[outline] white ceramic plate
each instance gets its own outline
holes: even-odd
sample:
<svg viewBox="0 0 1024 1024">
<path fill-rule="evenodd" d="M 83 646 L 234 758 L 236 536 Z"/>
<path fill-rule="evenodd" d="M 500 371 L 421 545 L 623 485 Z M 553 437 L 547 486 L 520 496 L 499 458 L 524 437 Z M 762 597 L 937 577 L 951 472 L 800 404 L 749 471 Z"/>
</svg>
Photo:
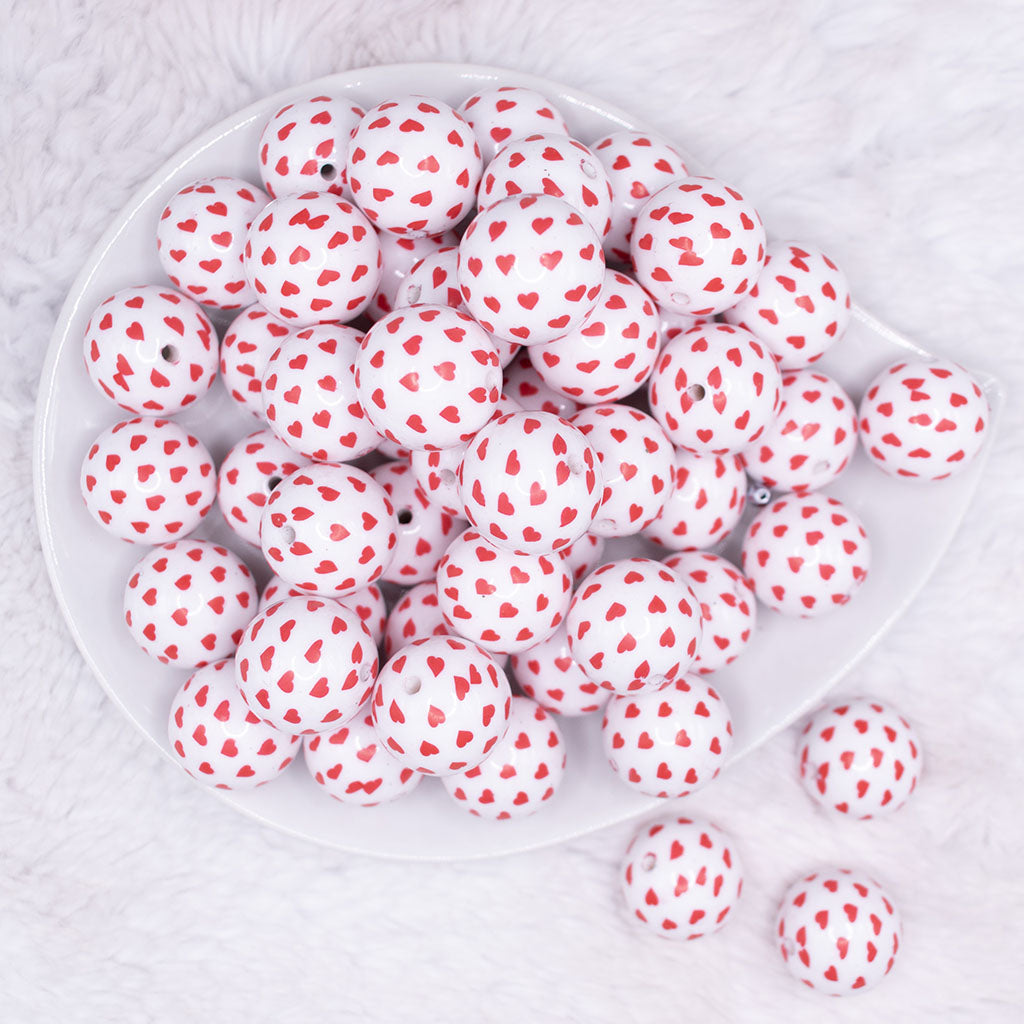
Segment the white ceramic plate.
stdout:
<svg viewBox="0 0 1024 1024">
<path fill-rule="evenodd" d="M 97 433 L 125 416 L 90 385 L 82 363 L 81 340 L 91 309 L 119 287 L 165 281 L 157 259 L 154 227 L 169 195 L 197 177 L 230 173 L 259 184 L 255 150 L 263 122 L 286 101 L 310 93 L 346 94 L 368 106 L 408 91 L 433 95 L 455 105 L 477 89 L 504 84 L 529 86 L 550 97 L 565 114 L 573 135 L 587 143 L 614 129 L 647 127 L 640 121 L 595 97 L 523 73 L 467 65 L 415 64 L 367 68 L 338 74 L 272 96 L 211 128 L 151 176 L 112 224 L 72 287 L 55 330 L 41 380 L 34 451 L 36 501 L 44 553 L 56 594 L 79 649 L 113 700 L 169 759 L 165 725 L 171 699 L 186 673 L 158 665 L 136 647 L 122 624 L 121 595 L 130 568 L 145 550 L 113 539 L 89 518 L 78 491 L 80 462 Z M 811 708 L 878 639 L 908 604 L 940 559 L 974 492 L 989 447 L 962 476 L 934 485 L 916 485 L 891 479 L 859 457 L 831 491 L 861 514 L 872 539 L 874 565 L 858 599 L 825 619 L 803 622 L 763 612 L 757 634 L 746 655 L 714 677 L 733 712 L 736 736 L 733 758 L 741 757 Z M 429 859 L 484 857 L 533 848 L 596 830 L 653 808 L 658 802 L 635 794 L 618 782 L 601 753 L 599 718 L 563 721 L 570 763 L 561 792 L 541 813 L 522 821 L 491 823 L 475 819 L 454 805 L 435 780 L 427 780 L 408 798 L 374 809 L 347 808 L 326 797 L 300 764 L 258 791 L 236 795 L 211 790 L 232 806 L 278 829 L 342 849 L 389 856 Z M 821 364 L 858 401 L 869 378 L 898 356 L 923 352 L 858 309 L 847 337 Z M 211 394 L 177 419 L 204 440 L 218 462 L 237 439 L 257 427 L 232 402 L 218 382 Z M 199 534 L 224 542 L 267 578 L 258 551 L 236 537 L 217 514 L 211 514 Z M 1002 399 L 996 381 L 982 378 L 995 415 Z"/>
</svg>

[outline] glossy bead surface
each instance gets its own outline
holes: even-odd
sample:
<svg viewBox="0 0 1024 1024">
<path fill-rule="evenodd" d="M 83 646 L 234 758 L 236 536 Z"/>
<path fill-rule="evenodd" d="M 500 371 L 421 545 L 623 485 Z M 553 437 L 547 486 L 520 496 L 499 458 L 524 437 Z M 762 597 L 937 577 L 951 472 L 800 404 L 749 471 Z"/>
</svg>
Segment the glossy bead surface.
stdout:
<svg viewBox="0 0 1024 1024">
<path fill-rule="evenodd" d="M 871 381 L 860 406 L 859 417 L 862 446 L 878 467 L 893 476 L 930 481 L 943 479 L 965 470 L 977 455 L 985 441 L 990 419 L 989 404 L 978 382 L 959 365 L 948 360 L 912 360 L 894 363 Z"/>
<path fill-rule="evenodd" d="M 603 556 L 606 544 L 604 538 L 588 532 L 568 547 L 559 551 L 572 578 L 574 586 L 578 585 L 583 579 L 604 562 Z"/>
<path fill-rule="evenodd" d="M 261 430 L 244 437 L 234 445 L 221 464 L 218 474 L 218 504 L 227 523 L 238 535 L 257 548 L 260 543 L 259 529 L 263 510 L 270 495 L 280 482 L 298 469 L 308 464 L 308 460 L 298 455 L 268 430 Z"/>
<path fill-rule="evenodd" d="M 460 491 L 467 517 L 492 543 L 523 553 L 547 553 L 569 546 L 587 531 L 600 505 L 603 487 L 598 457 L 581 432 L 562 419 L 544 412 L 517 412 L 498 417 L 481 429 L 465 452 L 459 468 Z"/>
<path fill-rule="evenodd" d="M 797 750 L 799 776 L 806 791 L 818 805 L 830 813 L 861 820 L 889 815 L 902 807 L 916 787 L 922 767 L 921 746 L 913 727 L 896 709 L 870 697 L 834 703 L 820 709 L 808 720 L 801 733 Z"/>
<path fill-rule="evenodd" d="M 677 448 L 674 457 L 675 477 L 674 488 L 658 516 L 644 530 L 644 536 L 660 546 L 672 550 L 697 550 L 709 548 L 723 541 L 737 525 L 745 507 L 748 482 L 740 457 L 736 455 L 696 455 Z"/>
<path fill-rule="evenodd" d="M 676 312 L 706 316 L 719 313 L 739 301 L 759 275 L 765 256 L 765 231 L 757 211 L 737 190 L 716 179 L 704 177 L 681 178 L 654 194 L 638 213 L 631 241 L 631 255 L 638 282 L 651 293 L 659 305 Z"/>
<path fill-rule="evenodd" d="M 419 304 L 443 305 L 458 309 L 463 305 L 462 295 L 458 282 L 458 242 L 433 249 L 418 259 L 399 283 L 395 292 L 394 307 L 399 308 Z"/>
<path fill-rule="evenodd" d="M 563 624 L 545 641 L 524 651 L 511 655 L 509 664 L 515 679 L 524 694 L 548 710 L 566 716 L 579 716 L 600 711 L 609 698 L 608 691 L 589 678 L 572 657 Z"/>
<path fill-rule="evenodd" d="M 399 236 L 386 231 L 379 235 L 383 263 L 381 281 L 366 311 L 369 316 L 376 320 L 398 308 L 414 304 L 399 298 L 405 280 L 414 267 L 442 248 L 456 253 L 459 239 L 454 231 L 446 231 L 439 235 Z M 418 298 L 417 303 L 431 303 L 430 298 Z"/>
<path fill-rule="evenodd" d="M 659 344 L 659 319 L 653 299 L 634 281 L 618 271 L 606 270 L 602 287 L 596 306 L 580 325 L 562 337 L 545 344 L 532 346 L 529 351 L 530 359 L 544 383 L 581 403 L 590 404 L 622 398 L 636 391 L 650 376 L 658 354 Z"/>
<path fill-rule="evenodd" d="M 501 392 L 501 371 L 497 353 L 487 333 L 465 313 L 446 306 L 421 305 L 395 311 L 377 322 L 364 338 L 356 362 L 356 386 L 362 406 L 378 431 L 395 442 L 413 449 L 443 449 L 468 441 L 491 417 Z"/>
<path fill-rule="evenodd" d="M 90 318 L 84 336 L 84 362 L 91 381 L 105 396 L 127 411 L 145 415 L 174 414 L 203 397 L 216 379 L 218 364 L 217 339 L 211 322 L 197 303 L 171 288 L 146 285 L 120 290 L 98 306 Z"/>
<path fill-rule="evenodd" d="M 305 458 L 323 462 L 351 461 L 374 450 L 382 439 L 359 402 L 355 381 L 355 363 L 363 336 L 352 327 L 326 323 L 293 332 L 269 359 L 263 377 L 262 396 L 265 417 L 273 432 L 287 445 Z"/>
<path fill-rule="evenodd" d="M 511 708 L 511 692 L 505 673 L 485 650 L 466 640 L 454 637 L 429 637 L 402 647 L 381 670 L 373 695 L 373 719 L 377 732 L 389 751 L 401 764 L 423 773 L 445 776 L 479 765 L 505 733 Z"/>
<path fill-rule="evenodd" d="M 734 661 L 744 650 L 753 637 L 757 616 L 757 606 L 751 585 L 734 565 L 719 555 L 694 551 L 677 553 L 664 559 L 663 563 L 684 579 L 700 605 L 702 616 L 702 638 L 691 671 L 704 675 L 715 671 Z"/>
<path fill-rule="evenodd" d="M 504 395 L 513 400 L 524 410 L 541 411 L 568 419 L 576 412 L 583 408 L 582 404 L 561 391 L 553 389 L 546 384 L 532 362 L 529 349 L 523 347 L 514 357 L 506 368 L 504 379 Z"/>
<path fill-rule="evenodd" d="M 347 147 L 350 134 L 365 114 L 363 109 L 345 97 L 318 96 L 289 102 L 274 114 L 263 129 L 258 149 L 260 173 L 264 186 L 271 197 L 320 191 L 341 195 L 347 182 Z"/>
<path fill-rule="evenodd" d="M 419 486 L 408 462 L 386 462 L 371 471 L 370 475 L 386 492 L 395 511 L 396 533 L 397 541 L 390 564 L 381 577 L 385 581 L 407 586 L 433 580 L 439 563 L 450 543 L 467 525 L 464 519 L 453 517 L 429 501 Z"/>
<path fill-rule="evenodd" d="M 601 504 L 588 531 L 601 537 L 623 537 L 637 534 L 655 519 L 671 495 L 674 482 L 674 450 L 661 428 L 652 417 L 626 405 L 604 404 L 587 407 L 568 421 L 583 434 L 598 456 L 604 488 Z"/>
<path fill-rule="evenodd" d="M 438 600 L 446 622 L 452 631 L 493 652 L 508 654 L 528 649 L 550 636 L 563 620 L 571 595 L 571 579 L 562 559 L 556 554 L 540 555 L 517 554 L 507 549 L 495 547 L 476 530 L 466 531 L 450 545 L 438 568 L 437 577 Z"/>
<path fill-rule="evenodd" d="M 675 445 L 698 454 L 726 454 L 739 452 L 762 437 L 777 415 L 781 398 L 781 378 L 773 357 L 750 332 L 725 324 L 708 324 L 676 337 L 664 345 L 649 381 L 649 400 L 652 413 Z"/>
<path fill-rule="evenodd" d="M 640 829 L 628 847 L 620 871 L 621 888 L 627 909 L 632 918 L 660 937 L 677 940 L 691 940 L 716 932 L 725 925 L 742 892 L 743 878 L 742 867 L 732 839 L 711 821 L 674 816 L 656 820 Z"/>
<path fill-rule="evenodd" d="M 624 264 L 630 264 L 630 243 L 637 214 L 650 197 L 676 180 L 687 176 L 688 172 L 682 157 L 674 146 L 662 137 L 648 133 L 633 131 L 618 131 L 605 136 L 593 143 L 591 148 L 604 167 L 612 188 L 611 228 L 604 242 L 609 258 Z"/>
<path fill-rule="evenodd" d="M 120 422 L 99 435 L 89 448 L 82 464 L 80 484 L 86 507 L 90 514 L 109 534 L 134 543 L 157 544 L 189 534 L 209 512 L 216 495 L 217 478 L 211 456 L 203 444 L 172 420 L 137 418 Z"/>
<path fill-rule="evenodd" d="M 331 731 L 355 716 L 372 691 L 378 668 L 377 648 L 357 613 L 335 601 L 323 598 L 292 597 L 267 607 L 247 626 L 236 655 L 236 682 L 246 703 L 257 716 L 278 728 L 304 734 Z"/>
<path fill-rule="evenodd" d="M 580 141 L 558 133 L 540 133 L 513 140 L 500 149 L 487 166 L 481 179 L 477 200 L 479 210 L 485 211 L 504 198 L 529 194 L 542 194 L 562 199 L 578 211 L 602 240 L 608 232 L 611 224 L 612 189 L 605 169 L 593 152 Z"/>
<path fill-rule="evenodd" d="M 532 345 L 554 340 L 578 326 L 597 304 L 605 267 L 599 237 L 578 211 L 562 200 L 549 196 L 530 195 L 504 199 L 478 215 L 467 229 L 460 244 L 458 267 L 460 285 L 467 311 L 491 333 L 511 341 Z"/>
<path fill-rule="evenodd" d="M 257 590 L 249 568 L 228 549 L 209 541 L 183 540 L 155 547 L 134 566 L 124 592 L 124 617 L 132 637 L 143 651 L 162 663 L 187 668 L 199 667 L 234 654 L 245 627 L 256 612 Z"/>
<path fill-rule="evenodd" d="M 417 640 L 435 636 L 449 635 L 450 631 L 439 606 L 436 582 L 431 580 L 411 587 L 395 605 L 388 616 L 383 642 L 385 655 L 388 659 L 402 647 Z"/>
<path fill-rule="evenodd" d="M 505 86 L 473 93 L 459 108 L 459 112 L 472 127 L 477 138 L 485 166 L 492 160 L 500 149 L 512 141 L 540 133 L 568 135 L 568 129 L 562 115 L 548 99 L 536 91 L 522 87 Z"/>
<path fill-rule="evenodd" d="M 387 618 L 387 605 L 381 589 L 373 583 L 344 597 L 333 599 L 357 614 L 377 646 L 382 642 Z M 271 605 L 279 602 L 287 597 L 305 597 L 309 595 L 298 589 L 290 586 L 278 576 L 273 576 L 265 587 L 261 596 L 258 611 L 262 612 Z"/>
<path fill-rule="evenodd" d="M 276 487 L 265 507 L 261 525 L 261 547 L 270 567 L 288 583 L 308 593 L 343 598 L 380 578 L 392 559 L 396 543 L 396 528 L 393 509 L 384 489 L 362 470 L 343 464 L 321 463 L 302 468 Z"/>
<path fill-rule="evenodd" d="M 865 580 L 870 566 L 871 546 L 861 520 L 854 511 L 837 500 L 820 494 L 812 494 L 805 497 L 789 496 L 766 507 L 751 522 L 743 541 L 741 566 L 761 602 L 787 615 L 813 617 L 827 613 L 847 603 Z"/>
<path fill-rule="evenodd" d="M 363 214 L 346 200 L 328 193 L 312 192 L 273 200 L 254 220 L 245 241 L 244 262 L 246 277 L 260 303 L 282 321 L 297 328 L 325 322 L 345 322 L 353 319 L 367 307 L 380 282 L 382 266 L 381 250 L 377 235 Z"/>
<path fill-rule="evenodd" d="M 778 360 L 782 369 L 800 369 L 816 361 L 845 334 L 851 315 L 850 293 L 845 274 L 817 247 L 803 243 L 773 242 L 767 246 L 765 265 L 747 294 L 734 306 L 723 313 L 727 321 L 744 327 L 760 338 Z"/>
<path fill-rule="evenodd" d="M 243 700 L 235 684 L 234 660 L 228 659 L 207 665 L 191 674 L 174 697 L 168 721 L 168 740 L 172 750 L 185 770 L 198 781 L 207 786 L 238 791 L 254 788 L 274 779 L 290 764 L 298 752 L 301 741 L 300 737 L 276 729 L 253 714 Z"/>
<path fill-rule="evenodd" d="M 248 306 L 258 298 L 247 278 L 243 266 L 243 250 L 250 225 L 269 201 L 269 197 L 259 188 L 243 180 L 230 177 L 213 177 L 198 180 L 183 188 L 170 199 L 157 226 L 157 246 L 159 258 L 164 271 L 177 287 L 204 305 L 227 310 Z"/>
<path fill-rule="evenodd" d="M 566 632 L 573 657 L 590 679 L 617 693 L 654 690 L 688 671 L 701 642 L 701 610 L 688 586 L 678 575 L 655 560 L 636 557 L 604 564 L 583 580 L 572 600 L 566 619 Z"/>
<path fill-rule="evenodd" d="M 781 402 L 778 416 L 756 443 L 745 449 L 741 456 L 748 475 L 756 482 L 778 491 L 804 494 L 820 489 L 835 480 L 847 467 L 856 447 L 857 437 L 857 412 L 849 397 L 832 378 L 813 370 L 797 370 L 782 375 Z"/>
<path fill-rule="evenodd" d="M 684 796 L 705 786 L 718 775 L 732 747 L 732 726 L 729 711 L 719 695 L 709 684 L 695 676 L 683 676 L 665 685 L 662 689 L 613 697 L 606 707 L 602 727 L 603 746 L 612 768 L 625 784 L 646 795 L 664 798 Z"/>
<path fill-rule="evenodd" d="M 482 762 L 469 770 L 443 778 L 444 788 L 459 806 L 476 816 L 493 820 L 517 819 L 534 814 L 555 795 L 564 775 L 566 760 L 565 744 L 554 718 L 535 702 L 525 697 L 516 696 L 512 698 L 507 730 Z"/>
<path fill-rule="evenodd" d="M 902 920 L 893 902 L 882 887 L 863 872 L 826 867 L 792 884 L 783 896 L 776 920 L 778 948 L 791 974 L 806 985 L 828 995 L 846 995 L 873 988 L 890 972 L 900 948 L 902 936 Z"/>
<path fill-rule="evenodd" d="M 455 227 L 472 208 L 481 169 L 481 157 L 474 133 L 458 113 L 440 100 L 423 96 L 407 96 L 385 102 L 368 111 L 353 132 L 348 147 L 349 185 L 359 206 L 378 229 L 401 235 L 437 234 Z"/>
<path fill-rule="evenodd" d="M 403 765 L 389 754 L 373 726 L 372 709 L 368 705 L 337 731 L 307 736 L 303 742 L 305 767 L 321 787 L 332 797 L 342 803 L 369 807 L 392 801 L 408 794 L 422 781 L 423 775 Z"/>
<path fill-rule="evenodd" d="M 261 389 L 267 362 L 291 332 L 291 328 L 256 302 L 244 310 L 232 321 L 222 340 L 220 350 L 220 368 L 225 388 L 236 402 L 258 419 L 263 420 L 264 413 Z"/>
</svg>

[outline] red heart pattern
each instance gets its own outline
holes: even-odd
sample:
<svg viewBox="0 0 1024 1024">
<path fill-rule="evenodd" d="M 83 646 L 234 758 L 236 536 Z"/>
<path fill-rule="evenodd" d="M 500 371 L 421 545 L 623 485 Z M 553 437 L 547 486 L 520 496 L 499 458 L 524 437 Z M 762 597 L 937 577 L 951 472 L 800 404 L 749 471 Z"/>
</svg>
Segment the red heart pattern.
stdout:
<svg viewBox="0 0 1024 1024">
<path fill-rule="evenodd" d="M 561 715 L 573 717 L 595 713 L 602 710 L 609 697 L 608 691 L 589 679 L 571 655 L 565 629 L 563 624 L 545 641 L 525 651 L 511 655 L 509 664 L 515 679 L 523 693 L 542 707 Z"/>
<path fill-rule="evenodd" d="M 220 369 L 225 388 L 235 402 L 259 419 L 264 420 L 264 410 L 262 396 L 262 380 L 269 360 L 293 329 L 257 303 L 240 312 L 227 329 L 220 346 Z"/>
<path fill-rule="evenodd" d="M 542 95 L 528 88 L 506 86 L 474 93 L 459 108 L 459 112 L 472 128 L 478 142 L 485 167 L 493 160 L 499 150 L 510 142 L 541 133 L 569 136 L 563 115 Z"/>
</svg>

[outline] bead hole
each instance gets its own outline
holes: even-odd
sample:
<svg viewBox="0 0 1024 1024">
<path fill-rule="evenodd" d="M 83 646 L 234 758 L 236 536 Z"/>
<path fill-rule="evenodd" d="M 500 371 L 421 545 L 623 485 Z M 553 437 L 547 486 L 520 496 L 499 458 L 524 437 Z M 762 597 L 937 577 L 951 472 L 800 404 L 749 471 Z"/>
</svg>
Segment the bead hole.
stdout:
<svg viewBox="0 0 1024 1024">
<path fill-rule="evenodd" d="M 583 157 L 580 162 L 580 167 L 585 176 L 591 179 L 597 178 L 597 169 L 591 161 Z"/>
<path fill-rule="evenodd" d="M 324 181 L 333 181 L 337 175 L 337 169 L 334 164 L 326 163 L 320 167 L 320 175 Z"/>
<path fill-rule="evenodd" d="M 161 358 L 166 362 L 170 364 L 177 364 L 180 357 L 177 347 L 169 344 L 164 346 L 160 352 Z"/>
<path fill-rule="evenodd" d="M 419 285 L 411 285 L 408 289 L 406 295 L 409 305 L 417 304 L 420 300 L 423 291 Z"/>
<path fill-rule="evenodd" d="M 282 476 L 274 475 L 267 479 L 267 490 L 273 492 L 282 481 Z"/>
<path fill-rule="evenodd" d="M 294 528 L 290 525 L 285 525 L 281 531 L 281 540 L 287 545 L 291 545 L 296 540 L 296 533 Z"/>
<path fill-rule="evenodd" d="M 642 859 L 640 863 L 641 868 L 646 872 L 653 870 L 656 865 L 657 861 L 656 855 L 652 853 L 647 853 Z"/>
<path fill-rule="evenodd" d="M 577 457 L 571 457 L 567 463 L 570 473 L 575 476 L 579 476 L 585 472 L 585 468 L 581 459 Z"/>
<path fill-rule="evenodd" d="M 439 476 L 441 484 L 446 487 L 453 487 L 456 482 L 456 475 L 453 470 L 446 468 L 440 471 Z"/>
<path fill-rule="evenodd" d="M 403 526 L 411 523 L 413 516 L 411 509 L 406 507 L 399 510 L 396 516 L 398 523 Z"/>
<path fill-rule="evenodd" d="M 814 466 L 812 471 L 816 474 L 820 474 L 826 472 L 830 469 L 830 462 L 827 460 L 819 460 Z"/>
<path fill-rule="evenodd" d="M 699 384 L 694 384 L 687 388 L 686 393 L 689 398 L 692 402 L 697 402 L 703 400 L 706 396 L 706 391 L 703 385 Z"/>
<path fill-rule="evenodd" d="M 410 695 L 415 695 L 420 691 L 422 684 L 419 677 L 408 677 L 403 682 L 403 687 L 406 693 Z"/>
</svg>

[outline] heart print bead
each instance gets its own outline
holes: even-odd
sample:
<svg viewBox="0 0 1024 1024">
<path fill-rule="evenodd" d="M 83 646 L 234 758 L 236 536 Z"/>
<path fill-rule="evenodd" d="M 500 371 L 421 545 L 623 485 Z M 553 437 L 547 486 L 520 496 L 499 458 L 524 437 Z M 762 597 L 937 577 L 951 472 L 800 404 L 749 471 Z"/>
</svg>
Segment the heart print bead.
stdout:
<svg viewBox="0 0 1024 1024">
<path fill-rule="evenodd" d="M 198 669 L 185 682 L 173 700 L 168 721 L 168 740 L 172 750 L 188 774 L 204 785 L 237 791 L 255 788 L 279 776 L 295 757 L 301 743 L 300 737 L 282 732 L 259 719 L 244 702 L 235 684 L 234 660 L 226 659 Z"/>
<path fill-rule="evenodd" d="M 197 303 L 171 288 L 148 285 L 120 290 L 98 306 L 92 314 L 84 336 L 84 362 L 92 383 L 108 398 L 129 412 L 148 415 L 160 414 L 173 415 L 203 397 L 216 379 L 218 362 L 216 336 L 211 322 Z"/>
<path fill-rule="evenodd" d="M 511 708 L 511 690 L 503 671 L 487 652 L 469 641 L 453 637 L 430 637 L 402 647 L 381 670 L 373 695 L 373 718 L 378 734 L 390 753 L 404 766 L 423 773 L 445 776 L 479 765 L 506 732 Z"/>
<path fill-rule="evenodd" d="M 386 231 L 379 235 L 383 263 L 381 281 L 366 311 L 369 316 L 375 320 L 400 307 L 413 304 L 407 301 L 399 301 L 398 297 L 404 282 L 413 267 L 442 248 L 456 253 L 459 239 L 454 231 L 447 231 L 439 235 L 398 236 Z M 417 302 L 428 303 L 430 299 L 420 298 Z M 461 304 L 461 297 L 455 306 Z"/>
<path fill-rule="evenodd" d="M 568 129 L 562 115 L 546 97 L 533 90 L 520 87 L 503 86 L 496 89 L 474 93 L 459 108 L 459 112 L 473 129 L 478 141 L 485 167 L 501 148 L 514 141 L 537 133 L 568 135 Z"/>
<path fill-rule="evenodd" d="M 355 715 L 371 694 L 378 667 L 377 650 L 358 613 L 328 598 L 291 597 L 268 607 L 249 623 L 239 644 L 236 659 L 236 682 L 246 703 L 255 714 L 277 728 L 303 734 L 332 731 Z"/>
<path fill-rule="evenodd" d="M 130 542 L 156 544 L 186 536 L 196 528 L 212 506 L 216 494 L 217 480 L 211 456 L 203 444 L 175 422 L 164 419 L 137 418 L 120 422 L 99 435 L 89 448 L 82 465 L 80 480 L 85 505 L 91 516 L 110 534 Z"/>
<path fill-rule="evenodd" d="M 242 263 L 247 233 L 252 223 L 269 201 L 269 197 L 260 189 L 240 179 L 228 177 L 214 177 L 199 180 L 185 187 L 173 196 L 164 210 L 157 227 L 158 256 L 165 273 L 176 286 L 202 304 L 225 310 L 238 309 L 254 302 L 258 297 L 247 279 Z"/>
<path fill-rule="evenodd" d="M 805 789 L 816 803 L 830 813 L 861 820 L 889 815 L 902 807 L 916 787 L 922 764 L 920 743 L 912 726 L 892 707 L 879 701 L 862 698 L 833 704 L 817 711 L 802 730 L 797 753 L 800 779 Z"/>
<path fill-rule="evenodd" d="M 609 691 L 588 678 L 572 657 L 564 626 L 560 627 L 545 641 L 522 652 L 511 655 L 509 664 L 516 681 L 524 694 L 546 709 L 565 716 L 577 716 L 594 713 L 602 709 L 609 697 Z"/>
<path fill-rule="evenodd" d="M 357 614 L 371 636 L 375 645 L 379 645 L 383 639 L 387 615 L 386 601 L 380 588 L 373 583 L 344 597 L 333 599 Z M 290 586 L 279 577 L 274 575 L 266 585 L 261 596 L 258 611 L 262 612 L 271 605 L 279 602 L 287 597 L 307 597 L 306 593 Z"/>
<path fill-rule="evenodd" d="M 289 326 L 256 303 L 242 311 L 232 322 L 223 338 L 220 349 L 220 369 L 226 390 L 238 404 L 260 420 L 265 417 L 261 389 L 267 362 L 292 331 Z"/>
<path fill-rule="evenodd" d="M 659 937 L 677 940 L 691 940 L 719 931 L 726 923 L 742 892 L 742 867 L 732 839 L 708 820 L 673 817 L 660 818 L 640 829 L 628 847 L 620 871 L 621 888 L 627 909 L 633 918 Z"/>
<path fill-rule="evenodd" d="M 826 867 L 790 885 L 780 904 L 776 928 L 780 952 L 791 974 L 807 986 L 829 995 L 847 995 L 873 988 L 890 972 L 901 945 L 903 923 L 894 903 L 883 888 L 863 872 Z"/>
<path fill-rule="evenodd" d="M 133 568 L 124 592 L 124 617 L 132 637 L 145 652 L 162 663 L 189 668 L 199 667 L 234 654 L 246 625 L 256 612 L 257 590 L 249 568 L 234 554 L 222 546 L 208 541 L 183 540 L 156 547 L 141 559 Z"/>
<path fill-rule="evenodd" d="M 450 633 L 439 605 L 436 582 L 432 579 L 409 589 L 395 605 L 388 616 L 384 637 L 384 653 L 388 659 L 402 647 L 415 641 L 433 636 L 442 636 Z"/>
<path fill-rule="evenodd" d="M 526 817 L 539 811 L 556 793 L 564 775 L 566 760 L 565 745 L 555 720 L 541 706 L 525 697 L 516 696 L 511 699 L 507 730 L 480 764 L 461 773 L 447 776 L 442 780 L 445 789 L 457 804 L 475 816 L 495 820 L 506 820 Z"/>
</svg>

